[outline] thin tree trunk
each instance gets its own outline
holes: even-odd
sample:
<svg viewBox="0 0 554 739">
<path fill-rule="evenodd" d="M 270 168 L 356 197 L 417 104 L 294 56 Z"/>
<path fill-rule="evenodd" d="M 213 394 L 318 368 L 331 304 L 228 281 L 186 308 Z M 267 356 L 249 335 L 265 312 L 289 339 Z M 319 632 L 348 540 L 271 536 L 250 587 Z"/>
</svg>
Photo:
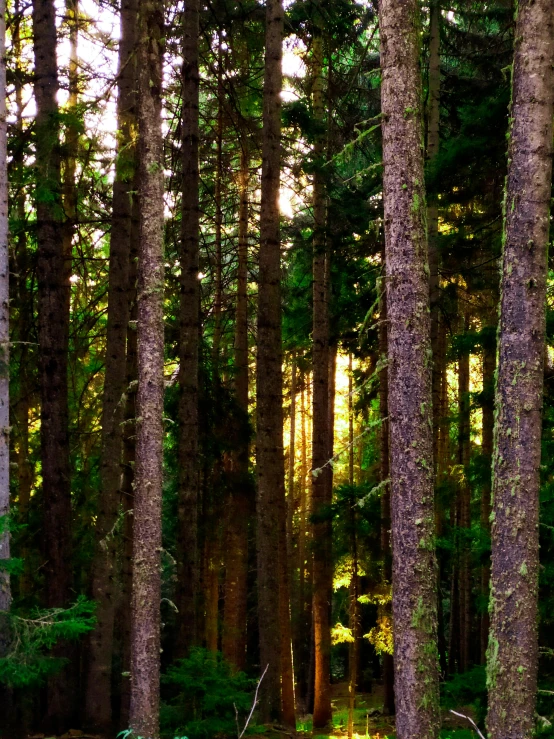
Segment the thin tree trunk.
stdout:
<svg viewBox="0 0 554 739">
<path fill-rule="evenodd" d="M 140 234 L 138 272 L 138 334 L 137 447 L 134 508 L 133 577 L 132 607 L 130 727 L 133 733 L 146 739 L 156 739 L 159 735 L 159 684 L 160 662 L 161 532 L 163 437 L 164 353 L 163 301 L 164 291 L 163 232 L 164 212 L 163 189 L 163 148 L 161 126 L 162 51 L 163 15 L 161 6 L 148 0 L 139 0 L 138 33 L 138 85 Z"/>
<path fill-rule="evenodd" d="M 349 352 L 348 375 L 348 418 L 349 438 L 348 477 L 349 484 L 352 488 L 355 484 L 354 469 L 355 452 L 354 431 L 354 420 L 353 397 L 353 359 L 352 352 Z"/>
<path fill-rule="evenodd" d="M 281 68 L 284 16 L 282 0 L 268 0 L 266 7 L 266 46 L 263 102 L 262 165 L 258 302 L 257 369 L 256 385 L 257 389 L 257 473 L 258 479 L 257 504 L 258 601 L 261 669 L 268 668 L 260 690 L 260 717 L 263 722 L 281 718 L 280 632 L 279 589 L 279 566 L 275 567 L 275 558 L 279 551 L 279 524 L 284 496 L 283 409 L 281 314 L 279 199 L 280 174 L 281 103 L 282 72 Z"/>
<path fill-rule="evenodd" d="M 312 513 L 319 517 L 330 503 L 332 479 L 329 461 L 329 423 L 330 419 L 329 400 L 329 326 L 328 317 L 327 248 L 325 234 L 326 212 L 323 176 L 320 171 L 315 171 L 313 179 L 313 203 L 314 217 L 313 258 L 313 386 Z M 315 677 L 313 722 L 314 728 L 323 728 L 331 721 L 330 662 L 331 641 L 330 632 L 330 607 L 332 595 L 331 528 L 329 520 L 318 520 L 313 526 L 313 606 L 315 653 Z M 325 112 L 323 69 L 323 41 L 320 30 L 316 28 L 312 44 L 313 64 L 313 106 L 315 119 L 323 125 Z M 321 135 L 316 142 L 314 154 L 319 161 L 324 155 L 325 138 Z"/>
<path fill-rule="evenodd" d="M 182 657 L 188 654 L 190 647 L 198 643 L 198 589 L 199 585 L 198 544 L 198 497 L 199 485 L 198 450 L 199 356 L 200 320 L 199 245 L 200 232 L 198 147 L 199 143 L 199 73 L 198 58 L 200 1 L 190 0 L 184 8 L 182 107 L 182 193 L 180 313 L 179 426 L 179 469 L 177 567 L 176 603 L 179 613 L 179 624 L 177 638 L 177 655 Z"/>
<path fill-rule="evenodd" d="M 547 257 L 552 171 L 552 124 L 554 101 L 554 7 L 550 0 L 523 0 L 519 2 L 515 36 L 516 42 L 512 79 L 511 130 L 505 203 L 505 234 L 503 258 L 497 381 L 495 404 L 496 417 L 493 468 L 494 519 L 492 524 L 491 621 L 488 655 L 489 710 L 487 724 L 491 739 L 526 739 L 533 735 L 538 663 L 537 624 L 539 483 L 547 270 Z"/>
<path fill-rule="evenodd" d="M 9 469 L 9 281 L 8 216 L 7 137 L 7 127 L 5 34 L 6 30 L 5 23 L 6 11 L 5 0 L 0 0 L 0 613 L 8 612 L 11 602 L 10 574 L 2 567 L 1 561 L 10 559 L 10 539 L 7 524 L 10 508 Z M 4 656 L 9 640 L 3 621 L 0 621 L 0 656 Z"/>
<path fill-rule="evenodd" d="M 471 524 L 470 515 L 470 490 L 468 477 L 469 473 L 470 451 L 470 355 L 463 351 L 459 358 L 458 369 L 458 462 L 461 472 L 461 479 L 458 494 L 458 503 L 459 511 L 458 518 L 459 534 L 458 538 L 459 544 L 458 548 L 459 566 L 458 572 L 459 602 L 458 620 L 459 626 L 459 672 L 465 672 L 469 666 L 470 636 L 470 609 L 471 605 L 470 568 L 469 556 L 470 552 L 468 536 Z M 469 324 L 467 314 L 464 321 L 464 330 L 468 330 Z"/>
<path fill-rule="evenodd" d="M 349 739 L 353 738 L 354 722 L 354 713 L 356 705 L 356 694 L 358 675 L 360 624 L 359 604 L 358 600 L 359 595 L 357 528 L 356 503 L 353 496 L 350 503 L 350 553 L 352 560 L 351 580 L 349 590 L 349 626 L 353 640 L 349 645 L 348 661 L 349 675 L 349 683 L 348 687 L 349 697 L 347 731 Z M 354 485 L 354 456 L 353 452 L 354 444 L 353 421 L 352 376 L 352 354 L 349 353 L 349 397 L 348 404 L 349 426 L 349 484 L 352 489 Z"/>
<path fill-rule="evenodd" d="M 494 410 L 494 378 L 496 367 L 496 348 L 495 343 L 485 345 L 483 352 L 483 374 L 482 439 L 481 452 L 486 463 L 487 470 L 491 471 L 493 450 Z M 489 535 L 491 527 L 490 520 L 491 510 L 492 476 L 488 474 L 483 488 L 481 501 L 480 520 L 482 529 Z M 486 652 L 487 648 L 490 622 L 488 607 L 485 607 L 481 615 L 480 624 L 480 664 L 486 664 Z M 484 603 L 488 604 L 490 593 L 490 564 L 488 561 L 481 566 L 481 591 Z"/>
<path fill-rule="evenodd" d="M 100 463 L 101 486 L 96 527 L 96 549 L 92 566 L 92 596 L 97 604 L 97 624 L 91 638 L 88 658 L 85 703 L 85 723 L 91 730 L 107 733 L 111 727 L 111 681 L 115 605 L 114 582 L 114 569 L 117 541 L 113 531 L 120 504 L 120 489 L 123 445 L 122 424 L 124 419 L 127 372 L 126 361 L 126 342 L 130 312 L 130 275 L 132 216 L 132 193 L 135 180 L 136 154 L 133 142 L 133 129 L 136 125 L 135 65 L 133 59 L 136 37 L 137 0 L 125 0 L 121 4 L 118 91 L 118 145 L 113 193 L 112 225 L 110 247 L 106 351 L 102 417 L 102 449 Z"/>
<path fill-rule="evenodd" d="M 294 535 L 293 528 L 294 514 L 298 501 L 296 495 L 295 465 L 296 459 L 296 443 L 297 383 L 297 363 L 296 352 L 294 349 L 291 356 L 290 425 L 290 433 L 289 438 L 288 461 L 287 494 L 287 554 L 290 572 L 292 573 L 294 569 Z"/>
<path fill-rule="evenodd" d="M 388 356 L 391 480 L 391 504 L 393 547 L 393 620 L 394 624 L 396 728 L 399 739 L 436 739 L 439 731 L 437 636 L 436 570 L 434 546 L 434 494 L 431 369 L 428 358 L 431 350 L 429 308 L 429 291 L 425 221 L 421 111 L 421 82 L 419 64 L 419 4 L 414 0 L 381 0 L 379 7 L 381 42 L 385 232 L 388 323 Z"/>
<path fill-rule="evenodd" d="M 246 656 L 248 548 L 248 520 L 251 507 L 248 494 L 249 442 L 245 439 L 241 443 L 235 458 L 234 488 L 231 495 L 226 535 L 227 539 L 226 552 L 225 597 L 222 645 L 222 653 L 239 670 L 244 669 Z M 247 291 L 248 277 L 248 247 L 250 156 L 245 139 L 242 143 L 240 177 L 240 185 L 237 290 L 235 329 L 235 391 L 237 402 L 246 420 L 248 416 L 248 295 Z"/>
<path fill-rule="evenodd" d="M 120 617 L 118 621 L 121 627 L 121 662 L 123 667 L 120 685 L 120 707 L 119 726 L 120 730 L 127 730 L 129 723 L 131 684 L 130 678 L 131 660 L 131 623 L 129 617 L 132 599 L 132 582 L 134 482 L 136 455 L 136 401 L 138 369 L 137 364 L 137 270 L 139 226 L 138 221 L 138 202 L 135 198 L 132 215 L 131 250 L 129 284 L 131 309 L 127 335 L 126 378 L 126 395 L 123 434 L 123 455 L 121 489 L 121 509 L 124 517 L 121 559 L 121 592 L 118 606 Z"/>
<path fill-rule="evenodd" d="M 20 184 L 16 202 L 16 209 L 18 226 L 15 237 L 16 245 L 18 320 L 18 335 L 21 341 L 19 349 L 19 396 L 14 409 L 14 426 L 17 431 L 18 452 L 17 457 L 17 465 L 19 522 L 25 527 L 28 523 L 28 515 L 33 479 L 33 469 L 29 459 L 30 455 L 29 448 L 30 414 L 33 403 L 33 387 L 31 365 L 33 355 L 25 339 L 31 335 L 32 325 L 32 302 L 27 286 L 30 267 L 26 221 L 26 192 L 24 187 Z M 23 140 L 23 116 L 24 112 L 23 97 L 23 85 L 24 73 L 22 62 L 21 26 L 23 19 L 19 1 L 15 2 L 12 31 L 14 56 L 16 67 L 14 78 L 16 109 L 16 124 L 17 136 Z M 30 594 L 32 587 L 28 545 L 26 540 L 20 550 L 24 568 L 19 580 L 19 594 L 23 599 Z M 15 148 L 12 161 L 15 182 L 24 183 L 25 155 L 24 148 L 20 146 Z"/>
<path fill-rule="evenodd" d="M 294 674 L 292 644 L 292 632 L 290 606 L 290 592 L 289 559 L 287 549 L 287 535 L 286 524 L 287 520 L 285 495 L 280 498 L 279 533 L 279 607 L 280 643 L 281 695 L 282 722 L 285 726 L 296 730 L 296 717 L 294 683 Z"/>
<path fill-rule="evenodd" d="M 214 328 L 212 351 L 212 359 L 214 367 L 214 377 L 217 381 L 219 377 L 220 354 L 222 326 L 222 310 L 223 294 L 222 271 L 223 261 L 222 248 L 223 226 L 222 194 L 223 176 L 223 108 L 224 104 L 222 32 L 220 28 L 218 35 L 217 89 L 217 96 L 218 106 L 216 128 L 216 163 L 214 196 L 215 204 L 215 265 Z"/>
<path fill-rule="evenodd" d="M 307 593 L 308 569 L 309 554 L 308 549 L 308 479 L 307 438 L 308 434 L 307 425 L 306 392 L 309 375 L 306 370 L 302 368 L 300 376 L 300 465 L 298 480 L 299 512 L 297 550 L 298 585 L 296 593 L 297 598 L 295 607 L 293 637 L 294 635 L 294 654 L 299 698 L 305 699 L 307 690 L 307 666 L 309 655 L 308 647 L 310 628 L 307 619 L 307 614 L 311 600 L 311 594 Z"/>
</svg>

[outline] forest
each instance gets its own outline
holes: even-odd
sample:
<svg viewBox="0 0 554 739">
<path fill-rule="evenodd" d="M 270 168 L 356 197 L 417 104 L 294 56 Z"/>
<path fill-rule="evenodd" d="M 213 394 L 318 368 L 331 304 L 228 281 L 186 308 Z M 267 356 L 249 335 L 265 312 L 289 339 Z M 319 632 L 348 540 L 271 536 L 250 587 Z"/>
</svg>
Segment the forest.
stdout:
<svg viewBox="0 0 554 739">
<path fill-rule="evenodd" d="M 529 739 L 554 737 L 554 263 L 550 260 L 554 95 L 554 2 L 548 0 L 95 0 L 0 0 L 0 739 L 67 739 Z"/>
</svg>

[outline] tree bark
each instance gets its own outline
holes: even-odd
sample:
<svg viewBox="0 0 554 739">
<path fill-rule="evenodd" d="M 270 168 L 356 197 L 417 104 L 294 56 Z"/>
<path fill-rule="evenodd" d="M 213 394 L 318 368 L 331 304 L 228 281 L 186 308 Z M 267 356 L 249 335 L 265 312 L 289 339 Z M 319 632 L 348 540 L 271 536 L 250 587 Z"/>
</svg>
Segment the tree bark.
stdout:
<svg viewBox="0 0 554 739">
<path fill-rule="evenodd" d="M 111 702 L 111 684 L 115 605 L 114 574 L 117 540 L 113 531 L 120 506 L 120 487 L 122 471 L 123 428 L 127 374 L 126 357 L 126 343 L 132 296 L 135 286 L 130 284 L 131 239 L 132 231 L 132 191 L 135 185 L 136 163 L 136 151 L 133 141 L 133 130 L 136 126 L 136 67 L 133 57 L 136 39 L 137 0 L 123 0 L 120 12 L 120 30 L 118 93 L 118 133 L 115 177 L 113 191 L 108 293 L 106 350 L 102 416 L 102 447 L 100 463 L 101 484 L 96 527 L 96 549 L 92 566 L 92 597 L 97 603 L 97 625 L 91 637 L 87 666 L 85 705 L 85 724 L 91 731 L 108 733 L 112 725 Z"/>
<path fill-rule="evenodd" d="M 240 447 L 235 456 L 234 486 L 229 503 L 227 531 L 224 620 L 223 624 L 222 653 L 239 670 L 244 670 L 246 655 L 248 549 L 248 519 L 252 507 L 249 497 L 249 445 L 248 440 L 241 440 Z M 238 255 L 236 313 L 235 324 L 235 391 L 237 402 L 246 420 L 248 416 L 248 378 L 248 245 L 250 158 L 247 142 L 243 139 L 241 152 Z"/>
<path fill-rule="evenodd" d="M 160 5 L 152 0 L 138 0 L 138 86 L 140 231 L 138 277 L 138 333 L 137 446 L 134 513 L 131 673 L 130 727 L 135 735 L 148 739 L 156 739 L 159 735 L 160 613 L 161 583 L 161 544 L 164 366 L 164 332 L 163 309 L 164 288 L 163 227 L 164 222 L 163 177 L 164 172 L 161 115 L 163 11 Z"/>
<path fill-rule="evenodd" d="M 38 259 L 38 296 L 41 408 L 41 450 L 44 506 L 46 595 L 47 606 L 66 606 L 70 596 L 71 562 L 71 504 L 68 424 L 67 359 L 69 324 L 69 255 L 64 253 L 64 225 L 62 220 L 60 140 L 57 94 L 59 88 L 56 48 L 55 10 L 53 0 L 33 0 L 33 26 L 35 70 L 36 132 L 36 192 Z"/>
<path fill-rule="evenodd" d="M 139 208 L 138 198 L 134 200 L 132 212 L 131 233 L 131 250 L 129 284 L 131 293 L 130 319 L 127 330 L 126 383 L 127 388 L 123 432 L 123 455 L 121 489 L 121 509 L 124 517 L 121 553 L 121 589 L 118 610 L 120 629 L 122 674 L 120 682 L 120 699 L 119 726 L 120 730 L 127 730 L 129 723 L 131 684 L 130 678 L 131 660 L 131 623 L 129 617 L 131 610 L 133 569 L 132 565 L 133 551 L 133 528 L 134 486 L 136 454 L 136 399 L 138 379 L 137 354 L 137 271 L 139 232 L 138 214 Z"/>
<path fill-rule="evenodd" d="M 379 348 L 380 362 L 384 365 L 380 371 L 379 384 L 379 414 L 381 422 L 380 435 L 380 481 L 385 484 L 381 494 L 381 555 L 383 559 L 383 579 L 386 586 L 391 586 L 392 578 L 391 525 L 390 462 L 390 451 L 388 405 L 388 368 L 387 364 L 388 350 L 388 318 L 386 288 L 383 280 L 379 286 L 380 293 L 379 324 Z M 394 715 L 394 664 L 393 655 L 383 653 L 384 713 L 388 715 Z M 385 269 L 385 253 L 382 249 L 383 269 Z M 388 609 L 388 615 L 392 618 L 391 607 L 389 604 Z"/>
<path fill-rule="evenodd" d="M 426 240 L 421 111 L 421 84 L 419 62 L 419 4 L 414 0 L 381 0 L 379 7 L 381 42 L 384 190 L 388 326 L 388 357 L 392 528 L 393 546 L 393 609 L 395 656 L 396 731 L 399 739 L 436 739 L 439 730 L 437 635 L 436 570 L 434 546 L 434 499 L 430 323 L 429 310 L 428 247 Z"/>
<path fill-rule="evenodd" d="M 24 526 L 28 525 L 28 517 L 33 479 L 33 469 L 30 462 L 29 439 L 30 414 L 34 399 L 34 384 L 33 380 L 34 354 L 25 340 L 31 335 L 33 319 L 32 302 L 27 283 L 30 271 L 30 255 L 28 247 L 26 216 L 27 189 L 20 185 L 16 203 L 17 228 L 13 235 L 16 245 L 18 321 L 17 330 L 21 343 L 19 347 L 19 395 L 15 403 L 13 414 L 14 419 L 13 423 L 17 436 L 17 466 L 18 522 Z M 23 141 L 24 132 L 23 119 L 24 111 L 23 96 L 24 74 L 22 54 L 21 26 L 24 18 L 19 4 L 16 0 L 12 23 L 13 51 L 16 66 L 14 76 L 16 111 L 16 135 Z M 24 568 L 19 580 L 19 594 L 23 599 L 32 591 L 31 570 L 27 536 L 20 549 Z M 24 145 L 15 147 L 12 160 L 13 176 L 17 183 L 23 183 L 25 175 L 25 156 Z"/>
<path fill-rule="evenodd" d="M 199 143 L 199 20 L 200 0 L 191 0 L 185 4 L 183 37 L 182 126 L 182 195 L 180 313 L 179 426 L 179 467 L 177 573 L 176 605 L 179 611 L 179 623 L 177 639 L 177 653 L 180 657 L 187 655 L 191 647 L 198 643 L 198 587 L 199 583 L 198 558 L 198 493 L 199 485 L 198 450 L 199 348 L 200 322 L 199 243 L 200 232 L 198 147 Z"/>
<path fill-rule="evenodd" d="M 491 511 L 493 442 L 494 420 L 494 388 L 496 364 L 496 343 L 486 344 L 483 350 L 483 370 L 482 375 L 483 389 L 482 420 L 482 438 L 481 451 L 489 472 L 482 490 L 480 520 L 482 529 L 489 535 L 491 530 L 490 517 Z M 490 620 L 487 606 L 481 614 L 480 625 L 480 664 L 486 664 L 486 653 L 488 642 Z M 488 560 L 481 566 L 481 591 L 484 603 L 488 604 L 490 593 L 490 564 Z M 496 318 L 496 307 L 493 307 L 493 317 Z"/>
<path fill-rule="evenodd" d="M 325 144 L 325 136 L 320 134 L 314 148 L 316 167 L 313 178 L 313 200 L 314 222 L 313 245 L 313 380 L 312 513 L 319 518 L 331 501 L 332 472 L 329 463 L 329 423 L 330 419 L 329 400 L 329 328 L 328 305 L 328 258 L 325 231 L 326 218 L 325 189 L 321 168 Z M 330 662 L 331 641 L 330 632 L 330 611 L 332 595 L 331 526 L 330 520 L 316 520 L 313 526 L 313 606 L 315 653 L 315 674 L 313 728 L 323 728 L 331 721 Z M 323 68 L 323 41 L 320 29 L 316 27 L 312 44 L 313 104 L 314 116 L 321 126 L 324 122 L 325 110 Z"/>
<path fill-rule="evenodd" d="M 41 446 L 45 576 L 46 606 L 63 607 L 69 604 L 71 584 L 71 519 L 71 475 L 69 451 L 69 426 L 67 374 L 68 360 L 71 254 L 66 253 L 65 225 L 63 218 L 59 113 L 57 98 L 59 86 L 56 52 L 57 40 L 54 0 L 33 0 L 33 30 L 35 79 L 34 92 L 36 107 L 35 133 L 36 149 L 36 177 L 35 196 L 37 220 L 39 380 L 41 404 Z M 45 724 L 50 731 L 61 732 L 67 729 L 72 706 L 67 694 L 71 688 L 67 670 L 48 680 L 48 706 Z M 66 646 L 60 643 L 56 648 L 56 657 L 66 656 Z"/>
<path fill-rule="evenodd" d="M 511 129 L 508 157 L 508 174 L 505 198 L 505 217 L 497 381 L 495 401 L 496 418 L 493 475 L 492 570 L 491 574 L 492 606 L 487 668 L 489 691 L 488 729 L 492 739 L 526 739 L 533 734 L 538 662 L 537 625 L 539 483 L 547 270 L 547 253 L 552 172 L 552 123 L 554 100 L 554 7 L 549 0 L 522 0 L 518 5 L 512 82 Z"/>
<path fill-rule="evenodd" d="M 260 717 L 263 722 L 281 718 L 280 632 L 279 613 L 279 567 L 274 565 L 279 553 L 279 523 L 285 494 L 283 438 L 283 412 L 282 403 L 283 389 L 282 366 L 280 255 L 280 218 L 279 207 L 282 73 L 281 66 L 284 16 L 282 0 L 268 0 L 266 7 L 266 44 L 263 101 L 262 168 L 258 299 L 257 354 L 257 421 L 256 454 L 258 483 L 257 504 L 258 600 L 261 670 L 269 667 L 260 689 Z"/>
<path fill-rule="evenodd" d="M 10 508 L 9 469 L 9 281 L 8 216 L 7 133 L 6 74 L 6 36 L 6 9 L 5 0 L 0 0 L 0 613 L 9 611 L 11 601 L 10 575 L 2 566 L 2 561 L 10 559 L 10 538 L 7 526 Z M 9 636 L 0 623 L 0 656 L 4 656 Z"/>
<path fill-rule="evenodd" d="M 437 463 L 440 427 L 440 394 L 441 382 L 439 344 L 439 262 L 438 239 L 438 201 L 435 195 L 428 197 L 427 217 L 428 231 L 430 311 L 431 319 L 431 344 L 433 352 L 432 392 L 433 406 L 433 445 L 435 472 Z M 426 157 L 428 164 L 432 166 L 439 152 L 440 142 L 440 32 L 441 11 L 439 0 L 433 0 L 430 4 L 429 76 L 428 80 L 427 143 Z"/>
<path fill-rule="evenodd" d="M 458 549 L 459 564 L 458 571 L 459 605 L 458 621 L 459 625 L 459 662 L 458 667 L 460 672 L 464 672 L 469 668 L 470 648 L 470 616 L 471 608 L 470 553 L 469 536 L 471 524 L 470 511 L 471 494 L 469 484 L 470 440 L 470 354 L 462 350 L 458 363 L 458 461 L 461 476 L 458 494 L 458 540 L 459 544 Z M 469 326 L 468 315 L 463 320 L 464 331 L 468 330 Z"/>
</svg>

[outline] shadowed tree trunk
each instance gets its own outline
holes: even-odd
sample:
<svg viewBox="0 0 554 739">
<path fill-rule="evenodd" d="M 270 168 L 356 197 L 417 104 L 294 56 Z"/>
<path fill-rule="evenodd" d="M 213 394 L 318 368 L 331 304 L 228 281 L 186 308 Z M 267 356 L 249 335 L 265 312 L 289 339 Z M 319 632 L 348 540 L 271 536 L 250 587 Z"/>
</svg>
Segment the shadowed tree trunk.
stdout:
<svg viewBox="0 0 554 739">
<path fill-rule="evenodd" d="M 521 0 L 518 5 L 512 82 L 511 125 L 505 205 L 505 236 L 503 254 L 498 364 L 495 404 L 496 419 L 493 464 L 493 501 L 491 594 L 492 604 L 488 657 L 489 710 L 487 724 L 491 739 L 527 739 L 533 735 L 538 663 L 537 625 L 539 481 L 547 271 L 547 257 L 552 170 L 552 124 L 554 97 L 554 7 L 550 0 Z"/>
<path fill-rule="evenodd" d="M 97 603 L 97 625 L 91 637 L 87 666 L 85 706 L 85 724 L 92 730 L 107 733 L 111 727 L 111 680 L 115 605 L 114 572 L 117 541 L 113 531 L 120 505 L 120 490 L 123 444 L 122 426 L 125 412 L 126 368 L 126 342 L 130 312 L 130 273 L 132 218 L 132 203 L 136 165 L 136 155 L 132 137 L 136 122 L 135 107 L 136 103 L 134 51 L 136 36 L 137 0 L 125 0 L 121 4 L 118 91 L 118 147 L 113 194 L 113 205 L 110 250 L 105 373 L 102 414 L 102 448 L 100 464 L 101 485 L 96 528 L 96 550 L 92 566 L 92 597 Z"/>
<path fill-rule="evenodd" d="M 164 293 L 163 230 L 164 212 L 163 189 L 163 150 L 161 126 L 161 112 L 163 15 L 161 6 L 151 0 L 139 0 L 137 65 L 138 79 L 140 237 L 139 243 L 137 339 L 138 359 L 136 475 L 135 479 L 132 605 L 130 727 L 134 734 L 145 739 L 156 739 L 159 735 L 159 713 L 161 553 L 164 363 L 163 299 Z"/>
<path fill-rule="evenodd" d="M 248 519 L 252 507 L 249 497 L 248 467 L 249 463 L 249 439 L 244 439 L 235 455 L 234 486 L 229 504 L 227 528 L 225 595 L 222 647 L 223 655 L 239 670 L 244 669 L 246 656 L 247 596 L 248 554 Z M 249 177 L 250 157 L 246 140 L 243 140 L 241 152 L 238 257 L 235 343 L 235 391 L 237 401 L 246 421 L 248 414 L 248 296 L 247 290 L 248 274 Z"/>
<path fill-rule="evenodd" d="M 329 423 L 330 419 L 329 400 L 329 328 L 328 305 L 328 258 L 325 231 L 326 218 L 325 189 L 321 168 L 324 155 L 325 137 L 321 134 L 315 143 L 314 152 L 318 168 L 313 175 L 313 200 L 314 222 L 313 249 L 313 381 L 312 514 L 320 517 L 330 503 L 332 480 L 329 459 Z M 331 521 L 317 519 L 313 526 L 313 608 L 315 651 L 315 673 L 313 722 L 314 728 L 323 728 L 331 721 L 330 662 L 331 641 L 330 632 L 330 612 L 332 593 Z M 323 65 L 323 41 L 320 29 L 315 27 L 312 45 L 313 105 L 315 118 L 322 126 L 325 116 Z"/>
<path fill-rule="evenodd" d="M 354 712 L 356 705 L 356 692 L 358 675 L 360 625 L 359 601 L 357 529 L 357 507 L 353 496 L 350 503 L 350 555 L 352 559 L 351 579 L 349 589 L 349 626 L 353 640 L 349 645 L 348 659 L 349 681 L 348 689 L 349 695 L 348 718 L 347 731 L 349 739 L 353 738 L 354 720 Z M 352 490 L 354 486 L 354 422 L 353 397 L 353 368 L 352 355 L 350 351 L 349 356 L 348 379 L 348 414 L 349 436 L 349 452 L 348 481 Z"/>
<path fill-rule="evenodd" d="M 199 78 L 198 57 L 200 0 L 190 0 L 185 6 L 183 23 L 182 138 L 182 169 L 183 173 L 182 192 L 180 315 L 179 424 L 179 476 L 177 566 L 176 604 L 179 611 L 178 621 L 177 654 L 184 657 L 193 645 L 198 644 L 198 589 L 199 583 L 198 558 L 198 491 L 199 487 L 198 448 L 199 335 L 200 327 L 199 238 L 200 233 L 198 148 L 199 142 Z"/>
<path fill-rule="evenodd" d="M 260 718 L 265 722 L 281 718 L 280 632 L 279 589 L 279 567 L 275 560 L 279 555 L 280 520 L 284 508 L 281 504 L 285 497 L 283 444 L 281 304 L 280 261 L 280 219 L 279 208 L 282 72 L 281 68 L 284 15 L 282 0 L 268 0 L 266 7 L 266 43 L 263 103 L 262 164 L 257 341 L 257 422 L 256 453 L 258 484 L 257 505 L 258 601 L 261 669 L 269 668 L 260 688 Z"/>
<path fill-rule="evenodd" d="M 379 11 L 381 41 L 384 189 L 388 326 L 388 405 L 390 425 L 391 503 L 393 550 L 393 619 L 394 623 L 396 728 L 399 739 L 436 739 L 439 730 L 437 636 L 436 571 L 434 545 L 434 497 L 430 321 L 422 141 L 421 106 L 421 83 L 419 63 L 419 4 L 414 0 L 380 0 Z"/>
<path fill-rule="evenodd" d="M 121 487 L 121 509 L 124 517 L 123 528 L 123 540 L 121 550 L 121 589 L 118 607 L 118 623 L 120 627 L 122 675 L 120 682 L 120 704 L 119 727 L 122 731 L 129 727 L 129 719 L 131 684 L 130 677 L 131 655 L 131 622 L 129 615 L 131 610 L 132 590 L 133 520 L 134 494 L 134 476 L 136 456 L 136 422 L 137 364 L 137 268 L 139 225 L 138 220 L 138 199 L 134 198 L 131 229 L 131 251 L 129 284 L 130 320 L 127 333 L 126 381 L 125 413 L 123 431 L 123 457 Z"/>
<path fill-rule="evenodd" d="M 33 4 L 33 26 L 35 65 L 36 133 L 36 191 L 38 262 L 38 291 L 41 409 L 41 449 L 44 507 L 46 598 L 48 606 L 60 606 L 68 603 L 70 583 L 70 543 L 71 511 L 67 390 L 67 358 L 69 319 L 69 255 L 64 254 L 61 190 L 61 167 L 57 95 L 59 86 L 56 53 L 55 9 L 52 0 L 36 0 Z"/>
<path fill-rule="evenodd" d="M 494 380 L 496 365 L 496 344 L 491 335 L 483 349 L 483 365 L 482 440 L 481 451 L 489 473 L 486 477 L 482 492 L 480 518 L 482 529 L 490 535 L 490 525 L 492 482 L 491 470 L 493 450 L 494 411 Z M 480 626 L 480 664 L 486 664 L 486 654 L 490 621 L 488 607 L 485 607 L 481 613 Z M 488 604 L 490 592 L 490 564 L 488 560 L 481 566 L 481 591 L 484 603 Z M 496 306 L 488 320 L 496 318 Z"/>
<path fill-rule="evenodd" d="M 459 542 L 458 551 L 459 563 L 458 568 L 459 608 L 458 612 L 459 632 L 459 661 L 458 668 L 460 672 L 465 672 L 469 666 L 470 644 L 470 614 L 471 604 L 470 557 L 469 536 L 471 523 L 470 511 L 471 493 L 469 485 L 470 439 L 471 420 L 470 415 L 470 354 L 462 348 L 458 364 L 458 463 L 461 477 L 458 492 L 458 524 Z M 469 329 L 468 315 L 462 320 L 464 332 Z"/>
<path fill-rule="evenodd" d="M 4 656 L 9 639 L 1 614 L 8 611 L 11 603 L 10 574 L 2 568 L 2 560 L 10 559 L 10 539 L 6 524 L 8 520 L 10 505 L 9 472 L 9 270 L 8 247 L 8 209 L 7 130 L 5 32 L 6 0 L 0 0 L 0 657 Z"/>
<path fill-rule="evenodd" d="M 35 194 L 37 219 L 39 350 L 39 379 L 41 402 L 41 467 L 42 479 L 46 605 L 50 607 L 66 607 L 70 598 L 71 572 L 71 475 L 69 453 L 67 364 L 68 358 L 70 290 L 70 254 L 65 253 L 61 171 L 59 116 L 57 97 L 59 87 L 56 51 L 57 38 L 54 1 L 50 0 L 33 0 L 33 30 L 35 73 L 34 91 L 36 106 L 35 136 L 36 148 L 36 185 Z M 50 730 L 60 732 L 68 728 L 71 705 L 68 671 L 64 670 L 61 674 L 49 679 L 46 727 Z M 65 645 L 57 645 L 56 656 L 65 656 Z"/>
</svg>

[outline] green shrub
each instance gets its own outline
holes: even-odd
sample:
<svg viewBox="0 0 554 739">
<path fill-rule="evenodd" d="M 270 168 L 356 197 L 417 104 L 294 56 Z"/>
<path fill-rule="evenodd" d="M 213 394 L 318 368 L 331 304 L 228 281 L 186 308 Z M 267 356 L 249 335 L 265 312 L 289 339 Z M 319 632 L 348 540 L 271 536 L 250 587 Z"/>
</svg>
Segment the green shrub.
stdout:
<svg viewBox="0 0 554 739">
<path fill-rule="evenodd" d="M 220 653 L 214 653 L 205 649 L 195 648 L 188 659 L 179 660 L 171 667 L 163 678 L 163 683 L 179 692 L 162 705 L 161 716 L 162 733 L 168 736 L 185 736 L 189 739 L 211 739 L 217 737 L 237 736 L 237 730 L 235 706 L 238 713 L 241 730 L 252 705 L 256 681 L 250 679 L 242 672 L 235 673 Z"/>
</svg>

